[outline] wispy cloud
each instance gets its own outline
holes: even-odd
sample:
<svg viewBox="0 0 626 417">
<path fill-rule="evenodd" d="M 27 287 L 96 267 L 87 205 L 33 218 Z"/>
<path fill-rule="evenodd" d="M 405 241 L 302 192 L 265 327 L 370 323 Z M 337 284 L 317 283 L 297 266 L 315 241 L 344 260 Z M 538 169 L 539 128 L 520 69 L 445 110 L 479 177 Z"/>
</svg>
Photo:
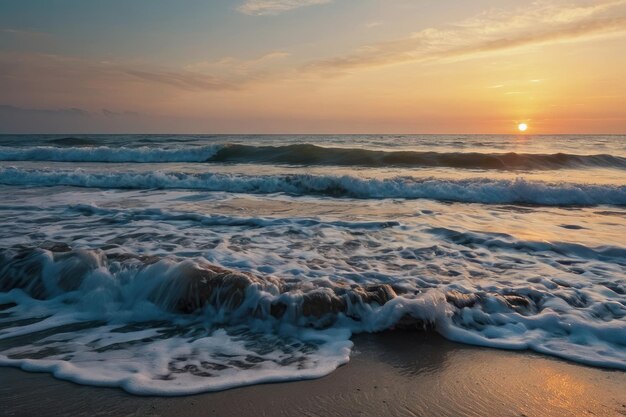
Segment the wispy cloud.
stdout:
<svg viewBox="0 0 626 417">
<path fill-rule="evenodd" d="M 89 112 L 85 110 L 76 108 L 52 109 L 37 109 L 25 108 L 9 105 L 0 105 L 0 115 L 7 115 L 14 116 L 18 115 L 33 116 L 51 116 L 78 117 L 80 118 L 89 116 Z"/>
<path fill-rule="evenodd" d="M 430 28 L 422 30 L 402 39 L 363 46 L 346 55 L 317 60 L 307 64 L 302 68 L 306 72 L 324 73 L 331 75 L 362 68 L 441 59 L 466 58 L 527 46 L 579 40 L 622 32 L 626 32 L 626 0 L 611 0 L 597 1 L 588 5 L 576 6 L 569 2 L 544 0 L 535 2 L 523 8 L 508 11 L 494 9 L 458 23 L 439 28 Z"/>
<path fill-rule="evenodd" d="M 101 112 L 105 117 L 114 118 L 130 117 L 134 118 L 142 116 L 140 115 L 142 114 L 136 112 L 130 111 L 121 111 L 123 112 L 114 111 L 107 109 L 102 109 Z"/>
<path fill-rule="evenodd" d="M 419 62 L 452 59 L 463 59 L 486 55 L 526 46 L 585 40 L 593 37 L 610 35 L 626 31 L 626 0 L 599 0 L 591 4 L 575 6 L 570 0 L 539 0 L 529 6 L 512 10 L 493 9 L 468 19 L 439 28 L 427 28 L 402 39 L 363 46 L 346 55 L 319 59 L 288 67 L 283 60 L 290 55 L 282 51 L 271 52 L 255 59 L 243 60 L 230 57 L 211 62 L 201 62 L 186 66 L 183 70 L 163 72 L 153 71 L 129 71 L 134 75 L 149 81 L 195 90 L 236 90 L 258 83 L 279 80 L 290 80 L 311 75 L 334 76 L 361 69 L 412 62 Z M 293 2 L 301 5 L 308 2 Z"/>
<path fill-rule="evenodd" d="M 281 73 L 280 64 L 283 59 L 289 57 L 288 53 L 281 51 L 274 51 L 255 58 L 246 60 L 228 57 L 215 61 L 203 61 L 187 65 L 180 70 L 176 71 L 172 70 L 126 69 L 125 72 L 133 76 L 146 81 L 169 85 L 186 90 L 238 90 L 254 82 L 265 81 Z"/>
<path fill-rule="evenodd" d="M 273 51 L 256 58 L 248 59 L 241 59 L 233 57 L 225 57 L 216 61 L 202 61 L 184 66 L 184 70 L 193 72 L 202 73 L 220 74 L 224 76 L 233 75 L 248 77 L 253 73 L 257 73 L 269 71 L 278 67 L 290 54 L 284 51 Z"/>
<path fill-rule="evenodd" d="M 95 91 L 116 92 L 122 94 L 133 89 L 161 94 L 193 92 L 239 91 L 261 83 L 265 83 L 341 75 L 364 69 L 397 64 L 454 59 L 464 59 L 504 52 L 515 48 L 584 40 L 592 38 L 626 33 L 626 0 L 597 0 L 593 2 L 566 0 L 538 0 L 529 5 L 512 10 L 493 9 L 454 24 L 421 30 L 401 39 L 362 46 L 346 54 L 307 61 L 294 62 L 295 58 L 284 51 L 273 51 L 252 59 L 229 57 L 211 61 L 203 61 L 178 67 L 158 67 L 147 63 L 100 61 L 47 54 L 22 54 L 0 53 L 0 91 L 19 97 L 22 91 L 35 91 L 48 96 L 52 93 L 61 96 L 70 90 L 78 94 L 91 94 Z M 319 4 L 328 0 L 278 0 L 272 1 L 250 0 L 246 4 L 258 13 L 282 10 L 312 4 Z M 127 87 L 112 90 L 110 85 Z"/>
<path fill-rule="evenodd" d="M 255 77 L 250 74 L 239 75 L 233 74 L 224 76 L 196 70 L 164 68 L 137 62 L 98 61 L 91 59 L 49 54 L 27 53 L 0 53 L 0 91 L 9 92 L 19 95 L 20 90 L 43 92 L 47 91 L 59 94 L 64 91 L 70 91 L 86 93 L 90 91 L 108 91 L 117 89 L 109 86 L 127 86 L 141 84 L 148 86 L 161 85 L 161 87 L 182 91 L 213 91 L 236 90 L 247 84 L 247 80 Z"/>
<path fill-rule="evenodd" d="M 333 0 L 248 0 L 237 8 L 239 12 L 251 15 L 276 15 L 291 10 L 303 7 L 325 4 L 329 3 Z"/>
<path fill-rule="evenodd" d="M 365 27 L 369 29 L 369 28 L 373 28 L 378 27 L 383 25 L 384 23 L 380 21 L 372 21 L 364 24 Z"/>
<path fill-rule="evenodd" d="M 233 90 L 238 89 L 239 85 L 229 80 L 208 74 L 204 74 L 187 71 L 171 71 L 122 69 L 128 74 L 141 80 L 153 83 L 164 84 L 184 90 L 192 91 L 197 90 L 209 91 L 212 90 Z"/>
<path fill-rule="evenodd" d="M 77 108 L 45 109 L 47 108 L 26 108 L 10 105 L 0 104 L 0 133 L 29 133 L 34 131 L 51 132 L 59 132 L 74 126 L 86 126 L 90 121 L 90 113 L 85 110 Z"/>
<path fill-rule="evenodd" d="M 22 28 L 0 27 L 0 44 L 2 44 L 4 50 L 38 50 L 43 51 L 58 44 L 59 40 L 57 37 L 52 34 L 28 28 Z"/>
<path fill-rule="evenodd" d="M 138 113 L 130 111 L 117 111 L 105 109 L 90 111 L 79 108 L 31 108 L 0 104 L 0 133 L 58 133 L 65 134 L 69 132 L 75 133 L 92 132 L 104 133 L 123 132 L 133 133 L 158 132 L 168 131 L 168 129 L 181 129 L 194 120 L 183 119 L 155 114 Z"/>
<path fill-rule="evenodd" d="M 10 28 L 0 28 L 0 34 L 8 36 L 26 38 L 51 38 L 52 36 L 51 34 L 39 31 L 31 30 L 20 29 Z"/>
</svg>

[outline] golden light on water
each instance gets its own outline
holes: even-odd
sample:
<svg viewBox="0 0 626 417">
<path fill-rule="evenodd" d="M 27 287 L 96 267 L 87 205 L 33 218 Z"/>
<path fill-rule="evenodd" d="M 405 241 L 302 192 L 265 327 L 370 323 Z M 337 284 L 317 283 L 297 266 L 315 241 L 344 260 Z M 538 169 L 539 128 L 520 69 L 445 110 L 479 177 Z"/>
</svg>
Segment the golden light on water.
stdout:
<svg viewBox="0 0 626 417">
<path fill-rule="evenodd" d="M 519 124 L 518 125 L 518 129 L 520 132 L 524 132 L 527 131 L 528 127 L 529 126 L 525 123 L 521 123 Z"/>
</svg>

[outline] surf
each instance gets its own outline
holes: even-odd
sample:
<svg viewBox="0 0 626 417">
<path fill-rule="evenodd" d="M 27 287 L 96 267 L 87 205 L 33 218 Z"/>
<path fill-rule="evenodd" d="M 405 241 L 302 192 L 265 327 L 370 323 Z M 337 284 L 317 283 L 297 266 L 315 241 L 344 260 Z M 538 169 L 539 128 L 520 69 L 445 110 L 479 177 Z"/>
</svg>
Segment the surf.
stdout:
<svg viewBox="0 0 626 417">
<path fill-rule="evenodd" d="M 579 168 L 599 168 L 626 169 L 626 158 L 607 154 L 578 155 L 565 153 L 543 154 L 519 153 L 512 152 L 502 153 L 414 151 L 408 150 L 383 150 L 355 148 L 324 147 L 308 143 L 277 146 L 246 145 L 240 144 L 216 144 L 200 146 L 162 147 L 151 147 L 145 146 L 133 147 L 87 146 L 91 143 L 87 139 L 77 138 L 62 138 L 53 143 L 61 144 L 80 145 L 74 146 L 0 147 L 0 161 L 33 161 L 127 163 L 175 163 L 173 162 L 271 164 L 315 166 L 394 167 L 434 168 L 439 167 L 463 169 L 498 170 L 553 170 Z"/>
<path fill-rule="evenodd" d="M 448 286 L 410 289 L 404 284 L 319 283 L 287 281 L 273 275 L 261 275 L 221 267 L 204 260 L 110 252 L 100 249 L 75 249 L 67 245 L 53 242 L 39 247 L 15 247 L 0 251 L 0 364 L 36 371 L 48 371 L 63 379 L 103 386 L 116 386 L 138 395 L 185 395 L 256 383 L 312 378 L 326 375 L 348 360 L 352 345 L 348 338 L 354 333 L 391 330 L 434 331 L 453 341 L 509 349 L 529 349 L 597 366 L 626 369 L 624 326 L 619 309 L 612 309 L 613 320 L 587 320 L 578 299 L 560 298 L 559 294 L 525 288 L 513 290 L 504 287 L 468 292 Z M 553 309 L 558 303 L 572 314 L 556 314 Z"/>
<path fill-rule="evenodd" d="M 158 171 L 142 172 L 104 171 L 41 169 L 8 168 L 0 168 L 0 184 L 15 186 L 64 186 L 119 189 L 182 189 L 254 194 L 268 194 L 281 193 L 299 196 L 323 196 L 335 198 L 374 199 L 426 199 L 455 202 L 491 204 L 530 204 L 552 206 L 626 205 L 626 185 L 609 185 L 532 181 L 521 178 L 510 180 L 496 180 L 487 178 L 453 179 L 424 178 L 401 176 L 385 179 L 366 178 L 348 175 L 343 176 L 299 174 L 273 175 L 254 175 Z"/>
</svg>

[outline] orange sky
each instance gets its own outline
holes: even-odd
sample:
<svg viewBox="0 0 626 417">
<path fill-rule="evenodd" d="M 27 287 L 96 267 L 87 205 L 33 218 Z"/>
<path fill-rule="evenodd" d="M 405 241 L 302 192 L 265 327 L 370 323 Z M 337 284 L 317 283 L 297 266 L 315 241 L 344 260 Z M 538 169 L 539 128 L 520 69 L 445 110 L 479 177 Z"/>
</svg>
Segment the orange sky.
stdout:
<svg viewBox="0 0 626 417">
<path fill-rule="evenodd" d="M 165 132 L 196 133 L 514 133 L 519 122 L 529 124 L 529 133 L 626 133 L 626 0 L 540 0 L 532 2 L 482 0 L 468 5 L 446 0 L 435 5 L 428 1 L 258 0 L 204 4 L 193 0 L 166 7 L 153 3 L 151 21 L 145 21 L 148 3 L 138 2 L 137 10 L 128 11 L 128 22 L 113 23 L 118 1 L 110 2 L 111 16 L 101 10 L 80 9 L 57 18 L 77 21 L 51 23 L 55 16 L 38 16 L 27 0 L 17 6 L 1 2 L 0 39 L 0 130 L 4 132 Z M 81 29 L 80 19 L 96 19 Z"/>
</svg>

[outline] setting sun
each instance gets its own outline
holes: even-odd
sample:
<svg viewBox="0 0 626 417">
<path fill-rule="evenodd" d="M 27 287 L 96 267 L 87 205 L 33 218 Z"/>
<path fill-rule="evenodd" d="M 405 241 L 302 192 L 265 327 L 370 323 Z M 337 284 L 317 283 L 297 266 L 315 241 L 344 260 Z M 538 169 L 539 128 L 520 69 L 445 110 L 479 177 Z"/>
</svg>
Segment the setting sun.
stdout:
<svg viewBox="0 0 626 417">
<path fill-rule="evenodd" d="M 359 0 L 184 0 L 170 1 L 0 0 L 0 410 L 0 416 L 116 415 L 147 411 L 165 417 L 200 414 L 209 408 L 215 415 L 404 415 L 413 412 L 426 415 L 626 415 L 626 63 L 626 0 Z M 85 392 L 99 399 L 85 402 Z M 429 395 L 412 395 L 423 387 Z"/>
</svg>

